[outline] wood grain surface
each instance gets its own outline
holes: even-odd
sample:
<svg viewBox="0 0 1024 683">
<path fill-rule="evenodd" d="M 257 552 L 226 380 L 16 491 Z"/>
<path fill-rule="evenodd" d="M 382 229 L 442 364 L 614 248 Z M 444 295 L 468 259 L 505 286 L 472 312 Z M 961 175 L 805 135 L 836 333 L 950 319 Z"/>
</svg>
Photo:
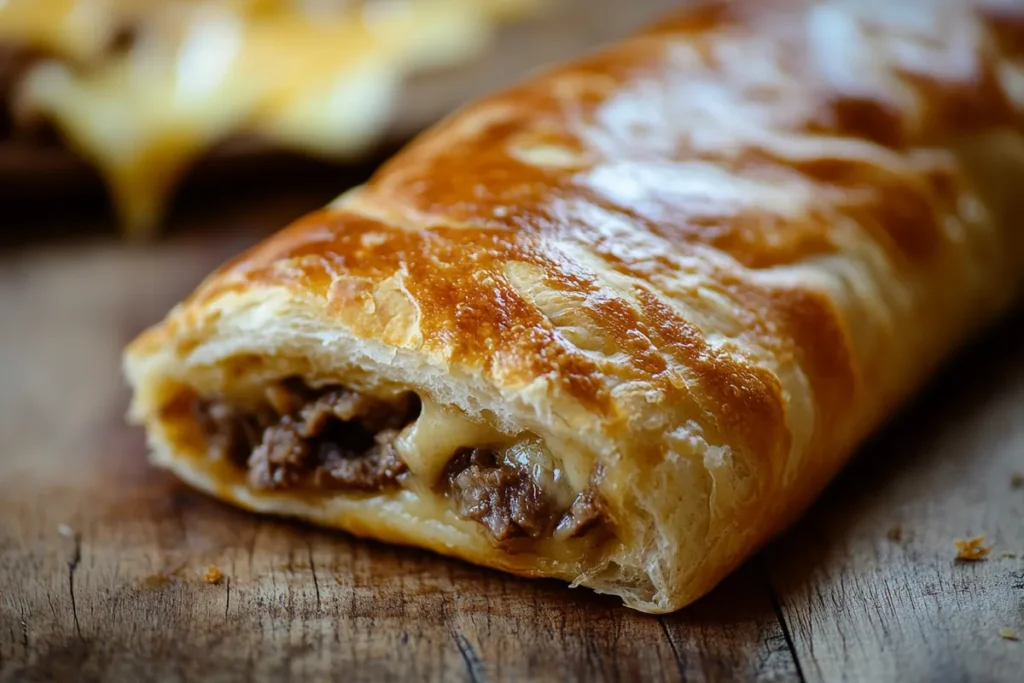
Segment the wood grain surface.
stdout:
<svg viewBox="0 0 1024 683">
<path fill-rule="evenodd" d="M 80 237 L 6 244 L 0 262 L 0 680 L 295 680 L 596 681 L 678 680 L 851 681 L 1020 681 L 1024 672 L 1024 642 L 1003 639 L 1000 628 L 1024 633 L 1024 488 L 1014 488 L 1014 473 L 1024 469 L 1024 319 L 1010 320 L 963 354 L 870 444 L 797 526 L 693 607 L 661 618 L 628 611 L 612 600 L 554 582 L 521 580 L 415 550 L 394 548 L 281 520 L 258 518 L 199 495 L 146 463 L 142 433 L 123 424 L 128 395 L 119 374 L 119 350 L 139 329 L 155 321 L 215 264 L 336 193 L 340 179 L 200 203 L 179 211 L 166 241 L 146 247 L 126 245 L 100 232 L 102 212 L 69 210 L 46 221 L 80 225 Z M 985 532 L 993 552 L 983 563 L 957 563 L 952 540 Z M 19 233 L 52 231 L 35 216 L 13 218 Z M 217 585 L 203 579 L 212 565 L 224 574 Z"/>
</svg>

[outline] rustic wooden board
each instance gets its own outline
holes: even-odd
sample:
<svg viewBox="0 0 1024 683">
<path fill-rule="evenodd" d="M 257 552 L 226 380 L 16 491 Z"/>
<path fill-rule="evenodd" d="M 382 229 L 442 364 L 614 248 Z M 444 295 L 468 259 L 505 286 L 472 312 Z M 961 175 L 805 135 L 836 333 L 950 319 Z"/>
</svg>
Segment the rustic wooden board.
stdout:
<svg viewBox="0 0 1024 683">
<path fill-rule="evenodd" d="M 999 639 L 999 629 L 1012 627 L 1024 640 L 1024 487 L 1018 479 L 1024 468 L 1024 319 L 1018 315 L 960 354 L 899 418 L 863 449 L 860 456 L 793 533 L 780 541 L 768 554 L 769 575 L 807 680 L 921 681 L 1024 680 L 1024 643 Z M 993 549 L 987 562 L 955 564 L 951 539 L 973 537 L 984 533 Z"/>
<path fill-rule="evenodd" d="M 0 680 L 269 680 L 328 677 L 356 680 L 594 680 L 1019 681 L 1024 670 L 1024 643 L 1001 639 L 999 629 L 1010 626 L 1024 634 L 1024 490 L 1011 487 L 1013 472 L 1024 469 L 1024 320 L 1012 320 L 962 356 L 871 444 L 799 525 L 694 607 L 660 618 L 627 611 L 615 602 L 553 582 L 520 580 L 414 550 L 392 548 L 284 521 L 256 518 L 196 493 L 146 464 L 142 434 L 122 422 L 128 397 L 119 375 L 119 349 L 142 327 L 154 321 L 218 262 L 301 213 L 328 200 L 339 186 L 330 182 L 180 210 L 166 242 L 146 247 L 119 244 L 111 235 L 7 246 L 0 257 Z M 952 539 L 985 532 L 995 546 L 990 560 L 968 565 L 954 563 Z M 88 234 L 104 222 L 99 211 L 64 217 Z M 225 573 L 220 585 L 207 584 L 201 576 L 213 564 Z M 21 228 L 44 229 L 37 219 L 15 218 Z"/>
</svg>

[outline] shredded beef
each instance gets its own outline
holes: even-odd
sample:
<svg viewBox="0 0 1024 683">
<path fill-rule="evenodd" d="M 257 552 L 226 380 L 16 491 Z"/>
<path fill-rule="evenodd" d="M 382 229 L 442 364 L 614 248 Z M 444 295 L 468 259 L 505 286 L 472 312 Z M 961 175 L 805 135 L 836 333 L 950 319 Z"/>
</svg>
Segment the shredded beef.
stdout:
<svg viewBox="0 0 1024 683">
<path fill-rule="evenodd" d="M 246 413 L 237 411 L 229 405 L 221 402 L 196 400 L 193 405 L 198 424 L 206 437 L 208 454 L 217 460 L 224 460 L 244 466 L 252 450 L 260 444 L 264 430 L 273 418 L 265 411 L 258 413 Z"/>
<path fill-rule="evenodd" d="M 325 443 L 320 446 L 319 458 L 322 463 L 314 473 L 314 484 L 321 488 L 334 488 L 341 487 L 368 490 L 378 490 L 397 480 L 406 471 L 406 467 L 394 448 L 393 443 L 399 432 L 393 429 L 380 432 L 374 437 L 375 444 L 360 457 L 353 457 L 337 448 L 335 444 Z"/>
<path fill-rule="evenodd" d="M 343 387 L 310 388 L 298 379 L 288 379 L 266 389 L 264 407 L 243 411 L 224 401 L 195 399 L 192 406 L 206 437 L 209 455 L 246 469 L 249 485 L 258 490 L 310 489 L 378 491 L 398 484 L 408 470 L 393 445 L 400 431 L 419 416 L 419 399 L 412 393 L 391 401 L 383 401 Z M 494 448 L 460 448 L 448 463 L 441 486 L 460 516 L 480 522 L 498 542 L 519 538 L 537 539 L 551 535 L 562 539 L 582 536 L 603 523 L 607 513 L 594 484 L 578 495 L 569 510 L 559 506 L 524 467 L 502 461 Z"/>
<path fill-rule="evenodd" d="M 557 530 L 558 536 L 565 538 L 574 538 L 584 535 L 605 519 L 605 506 L 596 492 L 594 486 L 590 486 L 576 497 L 569 511 L 563 516 L 558 525 Z"/>
<path fill-rule="evenodd" d="M 487 448 L 463 448 L 456 453 L 446 468 L 444 484 L 447 495 L 453 502 L 459 515 L 483 523 L 497 542 L 523 537 L 536 539 L 554 533 L 561 538 L 572 538 L 584 535 L 605 520 L 605 508 L 593 485 L 578 495 L 570 509 L 558 510 L 550 498 L 526 471 L 512 464 L 498 462 L 497 451 Z"/>
<path fill-rule="evenodd" d="M 310 444 L 300 435 L 299 430 L 290 417 L 286 416 L 277 424 L 269 427 L 263 432 L 261 441 L 253 451 L 247 461 L 249 482 L 257 489 L 284 489 L 298 485 L 314 465 L 309 458 Z"/>
<path fill-rule="evenodd" d="M 497 541 L 501 541 L 516 537 L 538 538 L 547 532 L 551 521 L 550 503 L 536 482 L 526 473 L 509 465 L 497 463 L 495 451 L 483 448 L 461 449 L 448 467 L 449 493 L 460 515 L 477 521 L 486 526 Z"/>
<path fill-rule="evenodd" d="M 394 449 L 393 442 L 403 427 L 417 418 L 420 401 L 412 394 L 393 401 L 382 401 L 342 387 L 311 389 L 298 380 L 289 379 L 272 386 L 266 390 L 267 409 L 250 412 L 238 411 L 223 401 L 197 401 L 197 412 L 212 456 L 227 459 L 247 468 L 249 484 L 259 490 L 278 490 L 296 487 L 376 491 L 396 484 L 407 469 Z"/>
</svg>

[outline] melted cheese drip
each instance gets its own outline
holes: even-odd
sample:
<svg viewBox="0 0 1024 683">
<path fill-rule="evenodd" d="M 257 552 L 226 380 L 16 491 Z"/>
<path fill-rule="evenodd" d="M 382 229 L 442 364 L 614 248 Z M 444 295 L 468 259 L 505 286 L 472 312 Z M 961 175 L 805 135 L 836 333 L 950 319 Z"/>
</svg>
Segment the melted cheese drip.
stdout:
<svg viewBox="0 0 1024 683">
<path fill-rule="evenodd" d="M 462 448 L 489 447 L 498 451 L 498 460 L 528 473 L 560 509 L 567 509 L 572 505 L 577 493 L 570 484 L 558 461 L 548 451 L 539 437 L 527 433 L 511 436 L 502 433 L 488 425 L 472 421 L 457 410 L 440 406 L 428 399 L 422 399 L 421 413 L 418 419 L 401 433 L 395 444 L 397 451 L 416 478 L 422 489 L 428 489 L 441 479 L 445 468 L 456 452 Z"/>
<path fill-rule="evenodd" d="M 189 163 L 214 143 L 237 133 L 251 133 L 293 150 L 335 157 L 357 154 L 382 133 L 402 79 L 411 71 L 461 62 L 485 47 L 494 23 L 534 5 L 536 0 L 205 0 L 0 0 L 0 41 L 18 43 L 54 55 L 30 69 L 17 96 L 20 109 L 52 119 L 72 145 L 96 164 L 110 187 L 123 222 L 134 235 L 150 232 L 160 219 L 169 192 Z M 115 36 L 129 26 L 136 36 L 131 48 L 117 54 L 108 49 Z"/>
<path fill-rule="evenodd" d="M 469 447 L 502 444 L 512 439 L 487 425 L 472 421 L 456 410 L 442 407 L 423 397 L 420 417 L 402 432 L 395 444 L 396 449 L 413 474 L 420 480 L 426 482 L 436 482 L 441 478 L 444 468 L 457 450 L 464 447 Z"/>
</svg>

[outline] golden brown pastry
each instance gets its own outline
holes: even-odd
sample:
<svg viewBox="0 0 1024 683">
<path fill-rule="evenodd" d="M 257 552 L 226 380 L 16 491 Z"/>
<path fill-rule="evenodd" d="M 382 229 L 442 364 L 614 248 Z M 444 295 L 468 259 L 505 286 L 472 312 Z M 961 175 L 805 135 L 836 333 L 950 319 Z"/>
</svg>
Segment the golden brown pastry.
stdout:
<svg viewBox="0 0 1024 683">
<path fill-rule="evenodd" d="M 224 266 L 127 351 L 127 372 L 136 391 L 132 415 L 147 427 L 156 462 L 204 491 L 252 510 L 293 516 L 391 542 L 415 545 L 526 576 L 552 576 L 620 596 L 631 607 L 652 612 L 672 611 L 698 598 L 801 512 L 861 442 L 953 349 L 1011 305 L 1021 292 L 1024 159 L 1024 12 L 1017 3 L 749 1 L 686 9 L 645 33 L 474 104 L 425 135 L 359 187 Z"/>
</svg>

